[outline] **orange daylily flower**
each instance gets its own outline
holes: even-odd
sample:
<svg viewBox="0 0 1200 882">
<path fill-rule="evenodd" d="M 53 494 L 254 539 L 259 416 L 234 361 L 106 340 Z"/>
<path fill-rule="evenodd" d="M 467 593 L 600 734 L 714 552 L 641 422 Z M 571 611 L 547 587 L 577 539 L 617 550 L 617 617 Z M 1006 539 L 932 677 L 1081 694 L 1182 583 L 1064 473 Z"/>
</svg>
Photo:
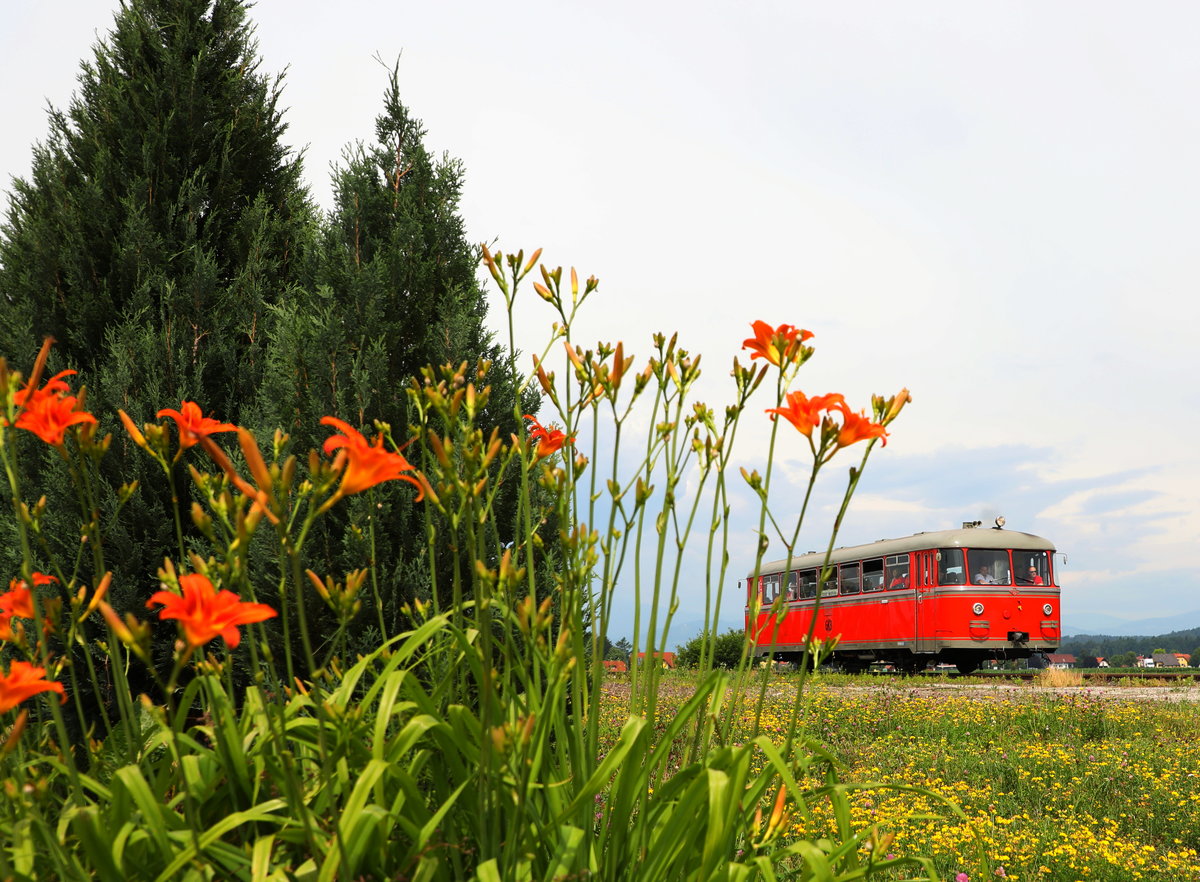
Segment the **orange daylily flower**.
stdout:
<svg viewBox="0 0 1200 882">
<path fill-rule="evenodd" d="M 773 420 L 777 414 L 787 419 L 804 435 L 811 438 L 813 428 L 821 426 L 824 413 L 840 406 L 844 406 L 844 397 L 838 393 L 814 396 L 811 400 L 803 392 L 793 391 L 786 395 L 786 407 L 768 409 L 764 412 L 772 415 Z"/>
<path fill-rule="evenodd" d="M 15 578 L 10 581 L 9 590 L 0 595 L 0 640 L 10 641 L 18 639 L 18 634 L 12 630 L 12 618 L 34 619 L 33 598 L 28 584 L 20 578 Z M 56 577 L 35 571 L 31 576 L 35 586 L 43 586 L 59 581 Z M 47 634 L 53 630 L 53 623 L 48 619 L 43 622 L 43 628 Z"/>
<path fill-rule="evenodd" d="M 742 347 L 751 350 L 751 359 L 764 358 L 773 365 L 780 366 L 782 361 L 793 362 L 802 361 L 803 343 L 814 336 L 810 331 L 797 328 L 789 324 L 782 324 L 775 328 L 760 319 L 751 324 L 755 336 L 744 340 Z"/>
<path fill-rule="evenodd" d="M 567 437 L 563 431 L 552 426 L 548 429 L 541 424 L 537 419 L 530 414 L 526 414 L 524 418 L 530 421 L 529 434 L 530 440 L 538 443 L 534 451 L 537 460 L 559 451 L 563 445 L 574 442 L 574 437 Z"/>
<path fill-rule="evenodd" d="M 59 693 L 65 703 L 66 697 L 63 685 L 59 682 L 44 680 L 46 669 L 35 666 L 28 662 L 18 660 L 11 663 L 8 673 L 0 676 L 0 714 L 9 711 L 25 700 L 41 692 L 52 691 Z"/>
<path fill-rule="evenodd" d="M 45 442 L 57 447 L 62 445 L 66 430 L 72 425 L 83 423 L 98 424 L 96 416 L 79 409 L 78 397 L 68 395 L 69 387 L 62 377 L 74 374 L 74 370 L 65 370 L 49 379 L 43 387 L 34 389 L 28 386 L 18 391 L 13 398 L 22 409 L 15 422 L 15 426 L 32 432 Z"/>
<path fill-rule="evenodd" d="M 33 619 L 34 613 L 31 593 L 28 584 L 19 578 L 15 578 L 10 581 L 9 590 L 0 595 L 0 614 Z M 35 571 L 32 575 L 34 586 L 44 586 L 58 581 L 56 577 Z"/>
<path fill-rule="evenodd" d="M 187 574 L 178 577 L 182 595 L 164 590 L 156 592 L 147 602 L 147 608 L 159 603 L 162 607 L 159 614 L 161 620 L 177 619 L 183 629 L 186 640 L 191 647 L 203 646 L 218 636 L 222 637 L 229 648 L 236 648 L 240 641 L 239 625 L 263 621 L 279 614 L 266 604 L 243 602 L 232 592 L 224 590 L 217 591 L 207 577 L 201 574 Z"/>
<path fill-rule="evenodd" d="M 14 586 L 7 592 L 0 594 L 0 615 L 10 618 L 14 616 L 22 618 L 32 619 L 34 614 L 30 589 L 23 583 L 17 583 L 14 579 Z"/>
<path fill-rule="evenodd" d="M 886 446 L 888 434 L 884 425 L 871 422 L 865 415 L 852 412 L 843 404 L 838 407 L 843 416 L 842 425 L 837 435 L 837 447 L 844 447 L 859 441 L 878 437 L 883 439 L 883 445 Z"/>
<path fill-rule="evenodd" d="M 418 488 L 417 502 L 423 499 L 425 487 L 414 467 L 401 453 L 383 450 L 384 437 L 382 433 L 376 435 L 373 443 L 368 442 L 362 434 L 344 421 L 331 416 L 321 417 L 320 423 L 339 430 L 343 434 L 330 436 L 323 444 L 323 450 L 328 456 L 340 448 L 343 452 L 337 456 L 339 460 L 344 458 L 345 465 L 341 483 L 332 500 L 361 492 L 387 480 L 401 480 L 409 482 Z"/>
<path fill-rule="evenodd" d="M 203 416 L 201 408 L 195 402 L 183 401 L 180 410 L 165 408 L 157 412 L 156 418 L 169 417 L 176 421 L 179 431 L 181 449 L 186 449 L 198 443 L 201 437 L 220 432 L 237 431 L 237 426 L 227 423 L 222 423 L 212 418 Z"/>
<path fill-rule="evenodd" d="M 17 406 L 24 406 L 29 399 L 50 396 L 71 391 L 69 385 L 61 378 L 76 374 L 75 370 L 68 369 L 60 372 L 49 379 L 43 387 L 32 391 L 28 385 L 17 391 L 14 395 L 14 401 Z"/>
</svg>

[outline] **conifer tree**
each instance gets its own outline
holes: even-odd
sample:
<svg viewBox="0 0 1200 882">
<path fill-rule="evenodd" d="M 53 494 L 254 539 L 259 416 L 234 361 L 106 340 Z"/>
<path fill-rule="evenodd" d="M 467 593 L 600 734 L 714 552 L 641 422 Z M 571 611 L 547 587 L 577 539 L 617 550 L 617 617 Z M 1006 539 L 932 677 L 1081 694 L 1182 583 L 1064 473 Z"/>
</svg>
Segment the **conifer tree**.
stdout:
<svg viewBox="0 0 1200 882">
<path fill-rule="evenodd" d="M 79 90 L 66 112 L 52 112 L 50 139 L 35 150 L 31 180 L 14 182 L 14 196 L 0 246 L 0 289 L 10 307 L 0 325 L 0 344 L 11 357 L 36 350 L 44 333 L 57 337 L 56 357 L 81 370 L 97 394 L 96 369 L 122 349 L 140 354 L 121 378 L 108 378 L 107 398 L 136 396 L 136 389 L 152 377 L 164 400 L 204 394 L 206 406 L 233 420 L 252 395 L 265 340 L 265 309 L 292 283 L 308 220 L 298 158 L 290 157 L 280 140 L 285 128 L 278 105 L 280 82 L 259 74 L 252 32 L 242 0 L 131 0 L 117 13 L 114 30 L 82 68 Z"/>
<path fill-rule="evenodd" d="M 116 15 L 113 29 L 82 66 L 78 90 L 67 109 L 51 111 L 49 138 L 35 148 L 30 178 L 16 181 L 0 237 L 0 349 L 13 365 L 29 365 L 45 334 L 56 338 L 51 368 L 75 367 L 88 388 L 90 408 L 107 419 L 120 406 L 137 422 L 153 420 L 157 411 L 189 398 L 224 421 L 241 422 L 251 415 L 261 381 L 273 306 L 287 297 L 300 274 L 314 225 L 300 177 L 300 162 L 281 142 L 280 80 L 260 74 L 253 32 L 242 0 L 126 0 Z M 106 463 L 114 482 L 142 478 L 142 491 L 110 536 L 122 549 L 114 582 L 142 597 L 165 553 L 175 556 L 168 497 L 154 498 L 162 479 L 119 432 Z"/>
<path fill-rule="evenodd" d="M 477 275 L 478 249 L 468 243 L 458 209 L 465 174 L 461 162 L 446 156 L 437 159 L 424 147 L 425 129 L 401 101 L 397 68 L 392 68 L 372 144 L 357 143 L 344 152 L 344 163 L 333 171 L 334 208 L 325 221 L 311 300 L 282 305 L 270 354 L 271 365 L 263 387 L 263 421 L 285 426 L 299 451 L 319 444 L 328 433 L 317 424 L 321 415 L 333 414 L 370 433 L 373 420 L 388 422 L 398 440 L 406 438 L 409 426 L 407 390 L 425 366 L 490 361 L 491 402 L 479 422 L 500 428 L 503 437 L 522 430 L 514 416 L 517 388 L 509 362 L 485 326 L 487 301 Z M 405 600 L 427 593 L 423 512 L 388 495 L 381 508 L 367 511 L 367 500 L 355 500 L 350 516 L 361 525 L 370 516 L 377 526 L 375 555 L 385 587 L 384 603 L 391 616 Z M 500 523 L 508 523 L 512 499 L 501 501 Z M 348 549 L 344 566 L 350 566 L 361 549 Z M 533 393 L 523 409 L 537 407 Z"/>
</svg>

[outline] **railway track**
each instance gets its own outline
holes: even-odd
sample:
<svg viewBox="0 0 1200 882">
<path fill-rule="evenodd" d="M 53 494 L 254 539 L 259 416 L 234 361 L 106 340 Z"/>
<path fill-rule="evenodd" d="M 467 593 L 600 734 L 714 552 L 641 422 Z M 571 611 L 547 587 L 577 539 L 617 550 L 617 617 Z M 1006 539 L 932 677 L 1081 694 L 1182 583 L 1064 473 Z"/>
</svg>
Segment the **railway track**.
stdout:
<svg viewBox="0 0 1200 882">
<path fill-rule="evenodd" d="M 1109 672 L 1102 669 L 1072 669 L 1072 673 L 1079 673 L 1085 682 L 1093 682 L 1099 684 L 1113 684 L 1124 681 L 1130 681 L 1144 684 L 1193 681 L 1200 682 L 1200 670 L 1194 669 L 1166 670 L 1152 670 L 1132 672 L 1126 671 Z M 968 675 L 962 675 L 952 671 L 948 675 L 952 680 L 966 677 L 1001 680 L 1017 680 L 1028 681 L 1034 679 L 1044 671 L 1034 670 L 1017 670 L 1015 671 L 977 671 Z M 947 676 L 941 672 L 922 672 L 921 676 Z"/>
</svg>

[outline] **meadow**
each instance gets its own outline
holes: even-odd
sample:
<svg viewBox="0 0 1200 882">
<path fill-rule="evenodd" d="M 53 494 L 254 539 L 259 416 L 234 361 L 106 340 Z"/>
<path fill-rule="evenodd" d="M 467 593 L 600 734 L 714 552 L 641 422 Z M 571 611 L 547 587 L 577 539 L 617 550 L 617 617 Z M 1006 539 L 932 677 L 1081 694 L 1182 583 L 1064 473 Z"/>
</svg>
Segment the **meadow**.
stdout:
<svg viewBox="0 0 1200 882">
<path fill-rule="evenodd" d="M 1154 700 L 1132 689 L 1056 690 L 941 685 L 818 675 L 808 680 L 799 711 L 802 730 L 830 750 L 844 779 L 868 784 L 848 797 L 855 827 L 877 826 L 877 835 L 863 846 L 881 849 L 880 857 L 917 853 L 931 856 L 944 879 L 1000 878 L 1050 882 L 1061 880 L 1200 880 L 1200 786 L 1200 716 L 1196 702 L 1167 687 Z M 759 730 L 781 740 L 789 724 L 796 695 L 785 674 L 769 682 Z M 837 837 L 832 803 L 817 803 L 810 818 L 789 815 L 787 835 L 812 840 Z M 682 673 L 663 680 L 661 712 L 667 717 L 689 694 L 690 675 Z M 610 681 L 603 713 L 615 720 L 625 716 L 622 684 Z M 981 876 L 977 855 L 981 845 L 987 857 L 987 876 Z M 754 725 L 752 705 L 742 716 L 746 731 Z"/>
</svg>

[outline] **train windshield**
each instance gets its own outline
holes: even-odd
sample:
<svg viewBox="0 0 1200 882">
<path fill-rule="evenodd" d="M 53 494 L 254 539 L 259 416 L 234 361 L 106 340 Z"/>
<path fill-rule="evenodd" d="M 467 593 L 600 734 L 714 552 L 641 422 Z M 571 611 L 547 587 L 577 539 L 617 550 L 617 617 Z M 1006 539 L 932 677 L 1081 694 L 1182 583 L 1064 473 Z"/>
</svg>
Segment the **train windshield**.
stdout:
<svg viewBox="0 0 1200 882">
<path fill-rule="evenodd" d="M 971 576 L 971 583 L 977 585 L 989 584 L 1012 585 L 1012 580 L 1009 564 L 1009 554 L 1008 550 L 969 548 L 967 552 L 968 565 Z"/>
<path fill-rule="evenodd" d="M 966 585 L 964 556 L 962 548 L 943 548 L 938 551 L 939 575 L 939 585 Z"/>
<path fill-rule="evenodd" d="M 1042 550 L 1032 551 L 1014 550 L 1012 554 L 1015 579 L 1017 585 L 1052 585 L 1050 569 L 1050 553 Z"/>
</svg>

